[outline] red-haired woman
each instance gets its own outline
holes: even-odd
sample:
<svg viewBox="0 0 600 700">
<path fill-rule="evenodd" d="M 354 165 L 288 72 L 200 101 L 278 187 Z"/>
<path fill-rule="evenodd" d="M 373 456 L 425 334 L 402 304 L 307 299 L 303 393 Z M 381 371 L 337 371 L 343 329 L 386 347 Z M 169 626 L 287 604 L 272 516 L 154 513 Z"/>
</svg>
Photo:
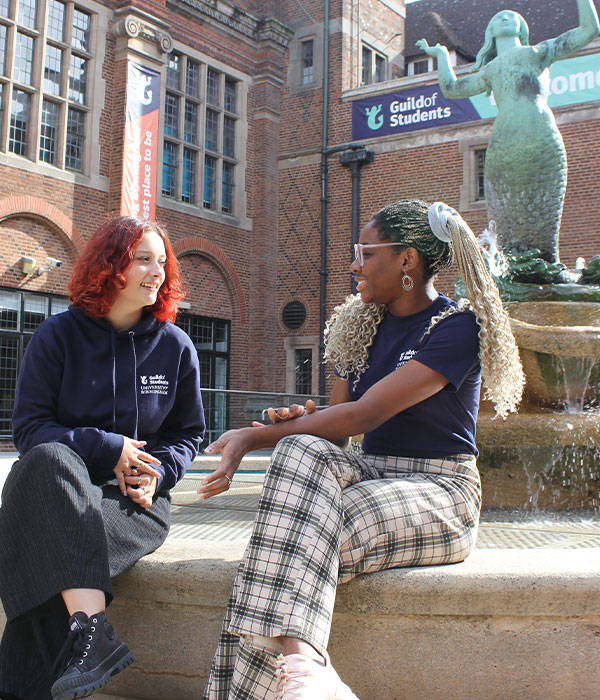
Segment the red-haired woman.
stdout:
<svg viewBox="0 0 600 700">
<path fill-rule="evenodd" d="M 160 546 L 168 533 L 170 519 L 169 492 L 196 456 L 204 431 L 197 353 L 189 337 L 172 323 L 182 294 L 178 265 L 165 232 L 157 224 L 123 216 L 107 222 L 94 233 L 77 263 L 69 285 L 72 304 L 68 311 L 46 319 L 31 339 L 20 370 L 13 420 L 13 438 L 20 455 L 5 483 L 0 511 L 0 594 L 8 622 L 0 646 L 0 699 L 5 700 L 68 700 L 87 696 L 135 660 L 132 652 L 118 638 L 103 611 L 112 598 L 111 579 Z"/>
</svg>

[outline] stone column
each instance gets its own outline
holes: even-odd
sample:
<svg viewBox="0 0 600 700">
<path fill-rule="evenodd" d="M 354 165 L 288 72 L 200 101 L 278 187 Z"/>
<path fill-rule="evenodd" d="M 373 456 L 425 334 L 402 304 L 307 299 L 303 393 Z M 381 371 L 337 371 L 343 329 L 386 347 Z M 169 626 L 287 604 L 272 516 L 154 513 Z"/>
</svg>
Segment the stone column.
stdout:
<svg viewBox="0 0 600 700">
<path fill-rule="evenodd" d="M 112 94 L 112 136 L 110 170 L 109 208 L 113 215 L 118 215 L 120 210 L 123 175 L 124 137 L 128 71 L 127 64 L 130 59 L 162 73 L 161 80 L 164 80 L 164 67 L 167 55 L 172 47 L 172 40 L 167 31 L 169 25 L 145 12 L 130 6 L 115 11 L 115 23 L 112 30 L 115 39 L 114 88 Z"/>
</svg>

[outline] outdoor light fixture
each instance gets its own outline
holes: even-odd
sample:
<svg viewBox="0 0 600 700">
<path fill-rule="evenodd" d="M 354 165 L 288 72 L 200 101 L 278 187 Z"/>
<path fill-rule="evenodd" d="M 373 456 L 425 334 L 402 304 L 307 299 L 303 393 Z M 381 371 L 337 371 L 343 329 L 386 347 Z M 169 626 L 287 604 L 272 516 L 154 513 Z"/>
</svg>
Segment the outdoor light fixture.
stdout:
<svg viewBox="0 0 600 700">
<path fill-rule="evenodd" d="M 37 268 L 37 264 L 35 259 L 31 257 L 27 256 L 22 256 L 21 261 L 22 259 L 22 271 L 24 275 L 29 275 L 35 272 Z"/>
<path fill-rule="evenodd" d="M 39 276 L 55 268 L 59 268 L 63 264 L 61 260 L 51 257 L 46 258 L 45 264 L 44 266 L 38 265 L 36 260 L 29 256 L 22 256 L 22 272 L 26 275 Z"/>
</svg>

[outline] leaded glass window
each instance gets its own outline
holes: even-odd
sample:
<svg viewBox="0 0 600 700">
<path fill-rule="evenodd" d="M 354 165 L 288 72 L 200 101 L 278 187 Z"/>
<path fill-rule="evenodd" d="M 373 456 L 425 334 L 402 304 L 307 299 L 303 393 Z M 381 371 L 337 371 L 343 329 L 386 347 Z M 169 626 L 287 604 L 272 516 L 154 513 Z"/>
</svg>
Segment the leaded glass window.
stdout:
<svg viewBox="0 0 600 700">
<path fill-rule="evenodd" d="M 47 163 L 54 164 L 57 154 L 57 133 L 59 118 L 59 106 L 55 103 L 44 99 L 42 107 L 40 134 L 40 151 L 39 158 Z"/>
<path fill-rule="evenodd" d="M 83 152 L 85 113 L 79 110 L 70 107 L 68 112 L 65 157 L 65 167 L 71 170 L 81 171 L 83 166 Z"/>
<path fill-rule="evenodd" d="M 34 52 L 34 38 L 27 34 L 21 32 L 17 32 L 16 36 L 13 74 L 16 81 L 27 85 L 32 85 L 33 62 Z"/>
<path fill-rule="evenodd" d="M 208 150 L 216 152 L 218 151 L 219 114 L 211 110 L 207 110 L 206 113 L 205 147 Z"/>
<path fill-rule="evenodd" d="M 60 168 L 83 171 L 84 163 L 85 132 L 90 73 L 93 63 L 91 44 L 93 14 L 66 0 L 0 0 L 0 15 L 4 18 L 0 24 L 0 74 L 6 78 L 0 84 L 4 94 L 12 94 L 10 102 L 1 113 L 0 133 L 8 132 L 6 151 Z M 12 40 L 15 50 L 7 50 Z"/>
<path fill-rule="evenodd" d="M 216 189 L 215 185 L 216 177 L 216 168 L 217 160 L 213 157 L 206 155 L 205 157 L 204 172 L 204 195 L 203 204 L 204 208 L 213 209 L 215 208 L 216 196 Z"/>
<path fill-rule="evenodd" d="M 175 197 L 176 193 L 177 154 L 177 145 L 165 140 L 163 150 L 163 168 L 162 191 L 163 194 L 169 197 Z"/>
<path fill-rule="evenodd" d="M 17 155 L 27 156 L 27 152 L 30 112 L 31 95 L 25 92 L 13 89 L 10 119 L 9 140 L 9 150 Z"/>
<path fill-rule="evenodd" d="M 61 95 L 62 71 L 62 50 L 52 45 L 47 45 L 46 50 L 44 73 L 44 90 L 54 95 Z"/>
<path fill-rule="evenodd" d="M 49 0 L 48 5 L 47 34 L 49 38 L 62 42 L 64 41 L 65 4 L 56 0 Z"/>
<path fill-rule="evenodd" d="M 163 133 L 164 141 L 162 194 L 185 203 L 228 214 L 234 212 L 234 179 L 236 172 L 238 142 L 239 82 L 232 77 L 180 52 L 172 52 L 168 59 L 163 106 Z"/>
<path fill-rule="evenodd" d="M 68 308 L 69 300 L 63 297 L 19 291 L 12 289 L 0 289 L 0 436 L 6 438 L 11 436 L 12 428 L 12 415 L 18 374 L 26 347 L 33 333 L 50 314 L 60 313 Z"/>
</svg>

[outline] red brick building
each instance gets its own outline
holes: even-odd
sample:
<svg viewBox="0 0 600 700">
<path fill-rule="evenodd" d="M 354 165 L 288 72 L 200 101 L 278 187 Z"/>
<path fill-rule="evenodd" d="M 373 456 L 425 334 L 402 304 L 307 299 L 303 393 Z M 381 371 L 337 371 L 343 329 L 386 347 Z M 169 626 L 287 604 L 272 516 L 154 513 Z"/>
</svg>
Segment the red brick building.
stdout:
<svg viewBox="0 0 600 700">
<path fill-rule="evenodd" d="M 485 203 L 477 189 L 477 152 L 484 149 L 492 127 L 490 118 L 360 139 L 353 134 L 353 103 L 435 84 L 436 75 L 412 49 L 410 18 L 419 30 L 434 26 L 456 54 L 459 72 L 480 43 L 459 22 L 459 0 L 425 0 L 405 6 L 404 0 L 319 0 L 139 0 L 128 4 L 106 0 L 0 0 L 0 448 L 10 449 L 10 416 L 18 367 L 29 337 L 44 317 L 66 308 L 66 286 L 73 263 L 87 238 L 105 218 L 120 214 L 122 204 L 127 61 L 140 63 L 160 74 L 156 218 L 170 231 L 189 293 L 179 321 L 197 343 L 206 388 L 313 393 L 326 390 L 330 381 L 318 362 L 323 321 L 352 288 L 348 271 L 353 231 L 382 205 L 396 198 L 442 199 L 459 209 L 477 232 L 485 228 Z M 569 156 L 569 183 L 563 218 L 562 259 L 569 264 L 600 251 L 594 213 L 600 162 L 598 98 L 556 109 Z M 576 20 L 558 7 L 560 22 L 553 21 L 545 38 L 574 25 Z M 486 21 L 502 5 L 488 0 L 476 8 Z M 430 6 L 455 8 L 454 14 L 440 23 Z M 452 274 L 440 281 L 444 290 L 451 290 Z M 598 40 L 585 53 L 600 53 Z"/>
</svg>

